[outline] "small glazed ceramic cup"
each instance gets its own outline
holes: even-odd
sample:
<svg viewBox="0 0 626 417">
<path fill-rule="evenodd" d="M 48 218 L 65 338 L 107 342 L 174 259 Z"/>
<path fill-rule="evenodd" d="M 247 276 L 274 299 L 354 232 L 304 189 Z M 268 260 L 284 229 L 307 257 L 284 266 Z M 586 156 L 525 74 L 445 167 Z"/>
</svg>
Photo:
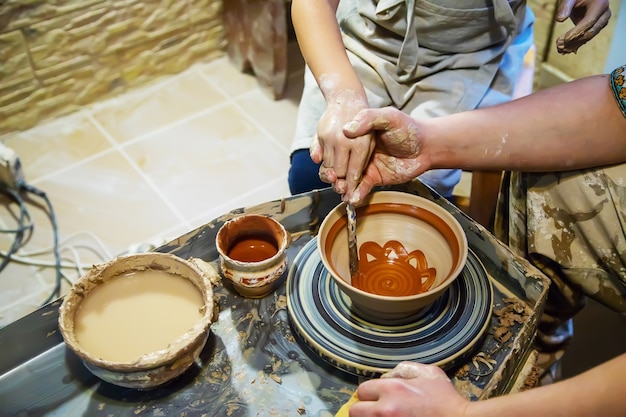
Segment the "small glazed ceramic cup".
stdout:
<svg viewBox="0 0 626 417">
<path fill-rule="evenodd" d="M 219 268 L 222 276 L 231 281 L 235 290 L 242 296 L 250 298 L 261 298 L 273 291 L 275 282 L 281 277 L 287 268 L 287 249 L 291 241 L 290 235 L 279 222 L 268 216 L 253 214 L 245 214 L 230 220 L 223 224 L 216 236 L 216 246 L 219 256 Z"/>
<path fill-rule="evenodd" d="M 334 208 L 322 222 L 318 237 L 318 248 L 323 264 L 341 291 L 349 297 L 353 311 L 364 319 L 381 324 L 395 324 L 410 321 L 425 307 L 434 302 L 454 281 L 464 268 L 468 253 L 468 242 L 462 226 L 449 212 L 439 205 L 422 197 L 406 193 L 393 191 L 380 191 L 370 195 L 361 207 L 357 207 L 357 243 L 360 255 L 359 266 L 370 271 L 365 275 L 351 278 L 349 263 L 346 209 L 343 203 Z M 415 278 L 429 285 L 419 292 L 406 295 L 387 295 L 383 292 L 363 290 L 368 287 L 392 290 L 401 287 L 411 287 Z M 361 280 L 371 280 L 362 285 L 356 281 Z M 416 273 L 406 273 L 407 269 Z"/>
<path fill-rule="evenodd" d="M 59 311 L 59 329 L 67 346 L 82 360 L 87 369 L 101 379 L 118 386 L 143 390 L 152 389 L 165 384 L 179 376 L 194 364 L 204 347 L 209 336 L 214 312 L 213 285 L 218 279 L 216 271 L 211 270 L 211 276 L 192 260 L 188 261 L 170 254 L 153 252 L 118 257 L 104 264 L 96 265 L 75 283 L 64 299 Z M 105 359 L 81 344 L 76 319 L 85 300 L 88 300 L 93 291 L 112 280 L 144 271 L 158 271 L 189 280 L 198 291 L 203 304 L 199 308 L 200 317 L 187 332 L 172 341 L 163 349 L 142 354 L 132 361 L 121 361 Z M 154 332 L 160 332 L 158 325 L 150 329 L 144 328 L 140 329 L 144 338 L 155 338 Z M 107 327 L 102 329 L 111 339 L 124 336 L 115 336 L 115 331 Z M 126 292 L 118 295 L 121 299 L 135 292 L 131 286 Z M 107 314 L 107 309 L 102 309 L 101 315 Z"/>
</svg>

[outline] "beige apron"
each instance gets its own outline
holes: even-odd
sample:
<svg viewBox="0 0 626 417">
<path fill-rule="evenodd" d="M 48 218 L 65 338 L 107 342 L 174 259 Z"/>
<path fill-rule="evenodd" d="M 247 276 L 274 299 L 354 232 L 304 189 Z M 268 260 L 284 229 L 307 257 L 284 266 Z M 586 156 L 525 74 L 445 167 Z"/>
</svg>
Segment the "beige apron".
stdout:
<svg viewBox="0 0 626 417">
<path fill-rule="evenodd" d="M 497 72 L 505 51 L 518 33 L 518 27 L 525 18 L 526 7 L 522 1 L 490 0 L 384 0 L 376 1 L 341 0 L 337 13 L 346 49 L 360 59 L 351 60 L 358 73 L 377 73 L 383 83 L 393 106 L 402 109 L 411 110 L 422 103 L 437 100 L 441 115 L 475 108 L 487 92 Z M 381 82 L 372 77 L 363 81 L 366 88 L 376 91 Z"/>
<path fill-rule="evenodd" d="M 394 106 L 415 117 L 435 117 L 511 100 L 515 80 L 522 64 L 524 56 L 532 44 L 532 25 L 534 18 L 523 0 L 378 0 L 341 0 L 337 12 L 345 46 L 350 60 L 365 88 L 371 107 Z M 292 151 L 308 148 L 317 130 L 317 123 L 326 106 L 315 80 L 307 67 L 305 74 L 305 86 L 299 111 Z M 421 179 L 442 194 L 449 195 L 460 178 L 460 170 L 432 170 L 423 175 Z"/>
</svg>

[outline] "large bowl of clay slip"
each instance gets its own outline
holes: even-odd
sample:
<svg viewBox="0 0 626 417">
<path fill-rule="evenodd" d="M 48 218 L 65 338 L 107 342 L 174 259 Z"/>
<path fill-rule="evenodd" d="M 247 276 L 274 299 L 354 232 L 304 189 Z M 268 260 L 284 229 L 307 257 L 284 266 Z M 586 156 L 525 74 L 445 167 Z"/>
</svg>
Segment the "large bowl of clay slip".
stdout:
<svg viewBox="0 0 626 417">
<path fill-rule="evenodd" d="M 359 275 L 350 276 L 346 208 L 343 203 L 334 208 L 321 223 L 317 244 L 322 262 L 334 282 L 347 297 L 354 314 L 374 323 L 385 324 L 395 324 L 413 321 L 423 308 L 431 304 L 447 290 L 464 268 L 468 254 L 468 242 L 462 226 L 448 211 L 434 202 L 416 195 L 394 191 L 381 191 L 369 195 L 365 201 L 356 211 L 356 234 L 359 259 Z"/>
<path fill-rule="evenodd" d="M 212 269 L 209 264 L 200 265 L 196 260 L 187 261 L 170 254 L 148 252 L 116 258 L 104 264 L 96 265 L 75 283 L 60 306 L 59 327 L 66 344 L 83 362 L 92 373 L 103 380 L 119 386 L 144 390 L 154 388 L 168 383 L 186 371 L 198 357 L 208 339 L 214 309 Z"/>
</svg>

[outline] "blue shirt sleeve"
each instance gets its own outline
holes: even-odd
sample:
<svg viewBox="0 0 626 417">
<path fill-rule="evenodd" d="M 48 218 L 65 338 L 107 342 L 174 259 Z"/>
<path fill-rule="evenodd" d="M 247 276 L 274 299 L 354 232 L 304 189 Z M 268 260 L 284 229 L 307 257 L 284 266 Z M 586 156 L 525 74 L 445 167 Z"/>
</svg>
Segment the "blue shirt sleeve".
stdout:
<svg viewBox="0 0 626 417">
<path fill-rule="evenodd" d="M 616 98 L 619 107 L 626 118 L 626 89 L 625 85 L 626 71 L 626 65 L 618 68 L 614 70 L 611 74 L 610 78 L 611 88 Z"/>
</svg>

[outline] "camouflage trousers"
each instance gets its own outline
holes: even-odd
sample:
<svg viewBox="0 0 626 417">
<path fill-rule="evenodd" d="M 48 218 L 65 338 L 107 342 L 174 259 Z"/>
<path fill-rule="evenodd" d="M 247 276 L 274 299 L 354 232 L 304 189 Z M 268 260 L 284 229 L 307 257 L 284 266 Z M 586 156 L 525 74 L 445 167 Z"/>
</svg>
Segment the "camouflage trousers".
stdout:
<svg viewBox="0 0 626 417">
<path fill-rule="evenodd" d="M 528 259 L 551 279 L 546 307 L 539 325 L 536 347 L 540 354 L 540 365 L 545 370 L 548 380 L 553 377 L 559 361 L 573 334 L 571 319 L 584 307 L 586 297 L 590 297 L 620 313 L 626 314 L 626 163 L 600 169 L 555 173 L 530 173 L 508 172 L 504 175 L 494 227 L 495 234 L 517 254 Z"/>
</svg>

